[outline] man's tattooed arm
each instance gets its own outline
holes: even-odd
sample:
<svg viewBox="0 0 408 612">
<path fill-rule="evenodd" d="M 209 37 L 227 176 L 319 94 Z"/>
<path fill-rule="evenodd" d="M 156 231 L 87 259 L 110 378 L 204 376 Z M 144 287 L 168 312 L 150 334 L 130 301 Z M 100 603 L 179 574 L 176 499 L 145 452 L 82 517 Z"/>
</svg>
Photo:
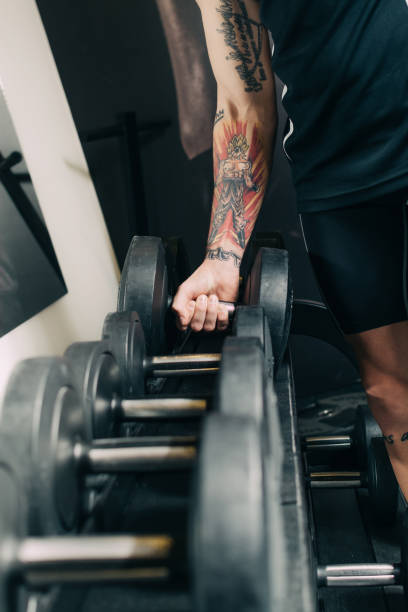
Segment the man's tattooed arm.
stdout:
<svg viewBox="0 0 408 612">
<path fill-rule="evenodd" d="M 220 6 L 216 9 L 222 17 L 222 22 L 218 32 L 223 35 L 225 44 L 230 50 L 226 58 L 235 64 L 235 69 L 246 85 L 245 92 L 259 92 L 262 88 L 262 84 L 267 78 L 261 58 L 262 43 L 264 34 L 264 25 L 249 16 L 248 9 L 244 0 L 220 0 Z"/>
<path fill-rule="evenodd" d="M 217 111 L 214 118 L 214 139 L 213 150 L 214 172 L 214 197 L 207 246 L 207 258 L 228 265 L 238 266 L 249 239 L 262 203 L 269 174 L 276 127 L 276 111 L 274 81 L 271 65 L 268 35 L 260 20 L 260 7 L 257 0 L 198 0 L 201 11 L 210 60 L 217 83 Z"/>
</svg>

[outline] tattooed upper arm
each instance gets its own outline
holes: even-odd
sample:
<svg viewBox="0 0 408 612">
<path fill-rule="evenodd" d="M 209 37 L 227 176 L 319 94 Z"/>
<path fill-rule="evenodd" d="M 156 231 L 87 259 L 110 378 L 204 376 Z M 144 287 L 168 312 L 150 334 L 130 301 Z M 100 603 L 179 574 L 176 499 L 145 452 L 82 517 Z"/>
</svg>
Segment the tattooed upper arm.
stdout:
<svg viewBox="0 0 408 612">
<path fill-rule="evenodd" d="M 274 85 L 271 67 L 269 42 L 267 32 L 260 20 L 260 8 L 258 0 L 205 0 L 199 2 L 204 26 L 208 50 L 213 71 L 219 87 L 219 91 L 224 92 L 231 98 L 244 105 L 261 103 L 261 99 L 273 95 Z"/>
</svg>

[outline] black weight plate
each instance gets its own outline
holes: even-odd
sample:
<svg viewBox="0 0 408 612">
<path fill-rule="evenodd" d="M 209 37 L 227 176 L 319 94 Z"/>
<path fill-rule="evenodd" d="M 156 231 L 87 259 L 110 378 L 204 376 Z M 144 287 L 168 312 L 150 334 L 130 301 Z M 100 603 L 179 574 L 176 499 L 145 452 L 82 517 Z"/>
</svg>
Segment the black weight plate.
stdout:
<svg viewBox="0 0 408 612">
<path fill-rule="evenodd" d="M 165 346 L 165 323 L 168 306 L 168 280 L 164 248 L 160 239 L 155 237 L 134 236 L 132 240 L 126 257 L 119 286 L 117 310 L 120 312 L 125 311 L 136 311 L 139 315 L 143 326 L 147 348 L 149 355 L 162 353 Z"/>
<path fill-rule="evenodd" d="M 225 415 L 255 418 L 258 423 L 262 422 L 265 416 L 266 396 L 266 373 L 264 356 L 259 341 L 255 338 L 227 337 L 223 345 L 221 362 L 214 399 L 215 410 Z"/>
<path fill-rule="evenodd" d="M 233 321 L 232 332 L 236 337 L 252 337 L 258 339 L 265 356 L 265 360 L 268 376 L 273 376 L 274 360 L 269 325 L 267 318 L 262 307 L 254 305 L 238 305 L 235 314 Z"/>
<path fill-rule="evenodd" d="M 406 605 L 407 610 L 408 608 L 408 509 L 406 509 L 403 516 L 402 520 L 401 531 L 401 582 L 404 590 L 404 594 Z"/>
<path fill-rule="evenodd" d="M 394 522 L 397 514 L 399 489 L 385 445 L 383 438 L 373 438 L 371 441 L 368 455 L 367 474 L 367 485 L 369 496 L 371 510 L 377 522 L 381 524 L 390 524 Z"/>
<path fill-rule="evenodd" d="M 275 359 L 275 371 L 279 365 L 287 346 L 289 334 L 292 310 L 293 294 L 289 272 L 289 264 L 288 253 L 285 249 L 267 248 L 261 248 L 258 252 L 251 270 L 244 292 L 244 300 L 246 304 L 262 306 L 268 319 L 272 343 L 273 352 Z"/>
<path fill-rule="evenodd" d="M 354 431 L 352 437 L 358 464 L 360 470 L 364 472 L 367 468 L 371 441 L 373 438 L 382 437 L 382 431 L 372 415 L 371 411 L 367 405 L 359 405 L 356 411 Z"/>
<path fill-rule="evenodd" d="M 83 413 L 78 396 L 72 386 L 67 365 L 61 358 L 38 358 L 22 361 L 14 370 L 7 387 L 1 413 L 1 432 L 12 438 L 21 461 L 18 467 L 28 504 L 28 527 L 29 535 L 47 535 L 76 529 L 81 501 L 77 473 L 77 464 L 74 454 L 74 445 L 85 438 Z"/>
<path fill-rule="evenodd" d="M 116 313 L 109 313 L 106 317 L 104 322 L 102 339 L 107 345 L 118 365 L 120 372 L 122 397 L 129 398 L 133 398 L 144 394 L 145 388 L 145 379 L 143 365 L 143 361 L 145 354 L 145 343 L 143 330 L 138 313 L 134 312 L 118 312 Z"/>
<path fill-rule="evenodd" d="M 114 410 L 114 403 L 120 398 L 121 390 L 121 378 L 119 368 L 107 345 L 103 342 L 78 342 L 69 346 L 64 355 L 69 365 L 73 383 L 80 397 L 83 410 L 87 436 L 91 440 L 95 438 L 103 438 L 118 435 L 120 426 Z"/>
<path fill-rule="evenodd" d="M 19 539 L 26 535 L 25 522 L 25 498 L 19 478 L 19 467 L 20 459 L 15 450 L 14 441 L 3 434 L 0 438 L 0 560 L 0 612 L 14 612 L 25 609 L 22 602 L 26 600 L 26 595 L 23 588 L 18 586 L 11 572 L 15 569 L 7 553 L 14 551 Z M 7 548 L 8 541 L 11 546 L 10 552 Z"/>
<path fill-rule="evenodd" d="M 193 578 L 194 609 L 200 612 L 264 612 L 267 595 L 267 561 L 261 448 L 260 429 L 253 419 L 229 417 L 216 413 L 208 415 L 204 422 L 196 476 L 191 528 L 191 563 Z"/>
</svg>

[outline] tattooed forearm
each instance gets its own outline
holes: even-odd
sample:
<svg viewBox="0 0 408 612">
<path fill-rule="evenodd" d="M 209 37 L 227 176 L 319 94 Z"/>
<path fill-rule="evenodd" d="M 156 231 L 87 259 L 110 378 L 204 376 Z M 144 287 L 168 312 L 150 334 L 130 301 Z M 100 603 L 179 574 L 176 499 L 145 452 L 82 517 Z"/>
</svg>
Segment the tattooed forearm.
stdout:
<svg viewBox="0 0 408 612">
<path fill-rule="evenodd" d="M 215 249 L 208 249 L 206 254 L 206 258 L 211 259 L 217 259 L 222 261 L 226 261 L 232 259 L 235 267 L 240 267 L 241 257 L 232 251 L 226 251 L 220 247 Z"/>
<path fill-rule="evenodd" d="M 224 109 L 220 109 L 220 110 L 216 112 L 215 118 L 214 121 L 214 125 L 215 125 L 221 120 L 224 118 Z"/>
<path fill-rule="evenodd" d="M 256 125 L 249 126 L 247 122 L 231 121 L 223 123 L 223 129 L 218 128 L 214 135 L 214 160 L 215 182 L 213 209 L 208 240 L 209 249 L 219 242 L 228 241 L 241 249 L 245 249 L 261 205 L 267 174 L 266 153 Z"/>
<path fill-rule="evenodd" d="M 257 92 L 262 90 L 262 81 L 266 81 L 266 74 L 262 63 L 260 59 L 262 50 L 263 38 L 266 34 L 263 25 L 250 18 L 244 0 L 220 0 L 220 8 L 216 9 L 221 15 L 223 19 L 221 27 L 218 31 L 223 34 L 225 43 L 231 50 L 226 58 L 232 60 L 238 63 L 236 69 L 241 79 L 245 82 L 246 87 L 245 92 Z"/>
</svg>

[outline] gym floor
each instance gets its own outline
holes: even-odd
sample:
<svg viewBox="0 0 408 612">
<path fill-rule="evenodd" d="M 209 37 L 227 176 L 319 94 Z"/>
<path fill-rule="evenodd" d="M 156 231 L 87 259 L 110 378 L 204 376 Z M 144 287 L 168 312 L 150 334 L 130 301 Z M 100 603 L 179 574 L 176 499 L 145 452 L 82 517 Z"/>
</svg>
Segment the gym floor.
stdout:
<svg viewBox="0 0 408 612">
<path fill-rule="evenodd" d="M 314 489 L 311 496 L 315 521 L 315 540 L 320 564 L 363 562 L 399 562 L 399 522 L 391 528 L 380 527 L 371 520 L 367 497 L 362 490 L 334 490 Z M 111 490 L 107 504 L 101 514 L 98 527 L 105 531 L 140 532 L 168 531 L 180 535 L 185 529 L 184 525 L 188 509 L 189 482 L 183 475 L 163 476 L 153 474 L 143 477 L 122 476 Z M 180 587 L 134 587 L 124 586 L 63 589 L 57 596 L 52 609 L 59 612 L 118 612 L 192 612 L 192 605 L 186 592 Z M 297 400 L 297 407 L 299 414 L 299 434 L 303 435 L 348 432 L 352 430 L 355 409 L 366 400 L 358 383 L 333 392 Z M 321 612 L 360 612 L 365 609 L 374 612 L 401 612 L 405 609 L 401 587 L 381 588 L 321 589 L 320 594 Z M 211 381 L 190 377 L 182 382 L 177 392 L 206 393 L 211 385 Z M 195 424 L 186 423 L 184 433 L 195 433 Z M 144 434 L 154 433 L 154 425 L 142 430 Z M 204 338 L 195 350 L 206 350 Z M 177 390 L 167 389 L 171 394 Z"/>
</svg>

